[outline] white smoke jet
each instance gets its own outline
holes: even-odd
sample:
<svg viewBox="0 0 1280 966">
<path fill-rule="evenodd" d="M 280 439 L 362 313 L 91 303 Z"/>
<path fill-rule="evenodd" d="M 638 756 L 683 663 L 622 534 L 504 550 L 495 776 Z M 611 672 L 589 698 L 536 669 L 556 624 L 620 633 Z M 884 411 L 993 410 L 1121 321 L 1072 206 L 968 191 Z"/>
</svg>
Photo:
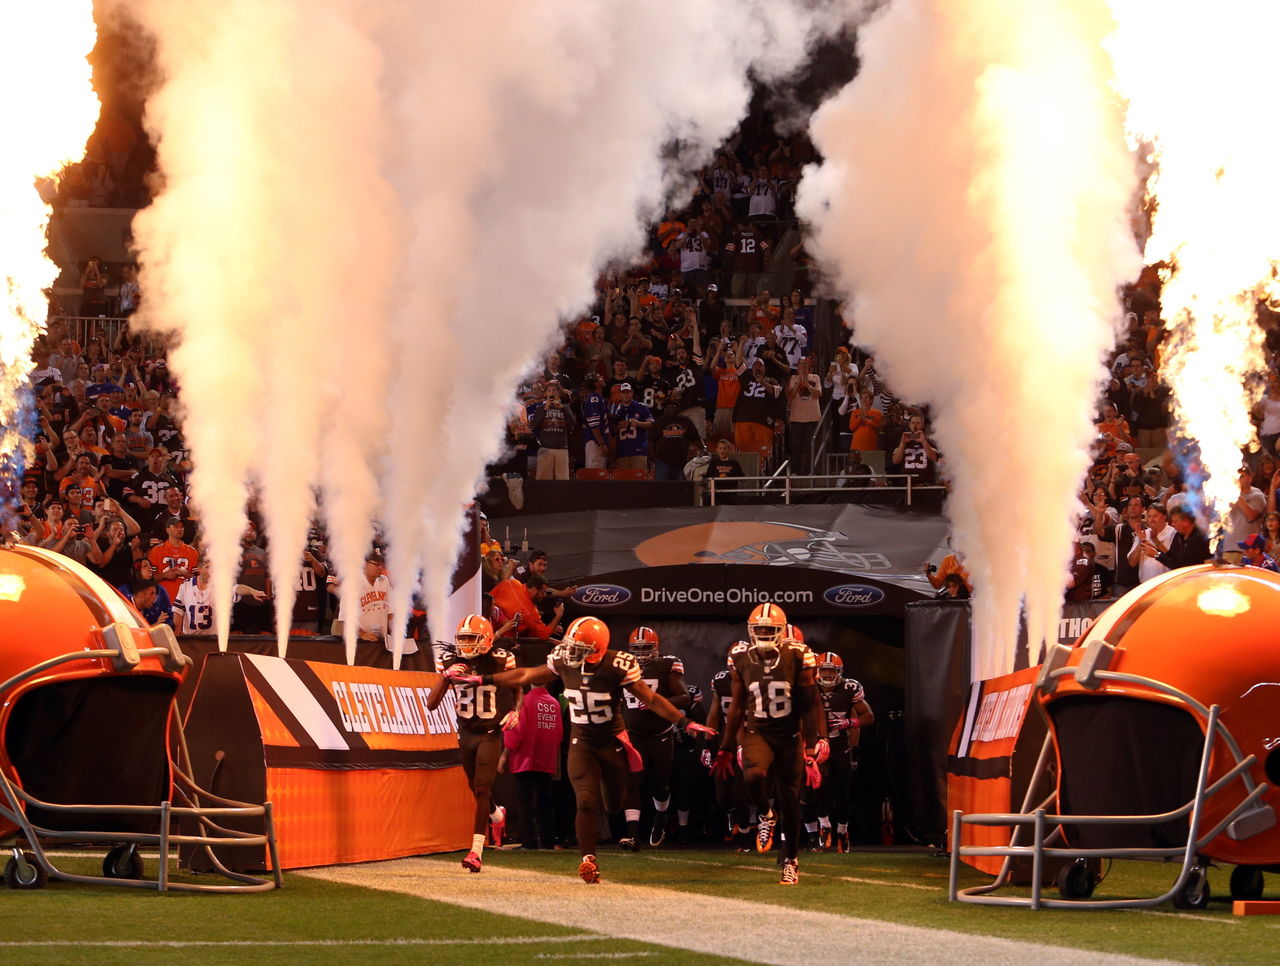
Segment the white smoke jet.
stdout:
<svg viewBox="0 0 1280 966">
<path fill-rule="evenodd" d="M 413 583 L 393 578 L 422 569 L 429 614 L 443 614 L 465 505 L 475 491 L 483 467 L 500 449 L 506 402 L 518 380 L 558 336 L 557 322 L 588 305 L 599 266 L 639 251 L 644 221 L 656 215 L 681 174 L 660 161 L 663 146 L 678 138 L 684 171 L 705 160 L 741 117 L 749 101 L 748 67 L 768 76 L 798 64 L 809 41 L 835 20 L 788 4 L 543 3 L 482 3 L 431 15 L 430 57 L 408 48 L 420 67 L 404 69 L 406 125 L 430 146 L 430 178 L 396 176 L 420 226 L 410 260 L 421 277 L 398 317 L 400 375 L 393 383 L 394 439 L 418 439 L 420 446 L 393 446 L 388 481 L 388 516 L 395 615 L 404 615 Z M 475 22 L 489 25 L 478 37 Z M 453 629 L 436 626 L 437 637 Z"/>
<path fill-rule="evenodd" d="M 194 453 L 193 498 L 201 509 L 206 555 L 213 562 L 219 642 L 225 648 L 247 485 L 260 488 L 275 598 L 278 651 L 284 653 L 297 586 L 310 573 L 298 566 L 315 503 L 314 488 L 322 485 L 339 573 L 358 574 L 378 501 L 369 466 L 386 425 L 379 396 L 385 384 L 388 347 L 385 331 L 397 222 L 389 190 L 380 172 L 383 116 L 377 111 L 381 58 L 351 5 L 219 0 L 178 5 L 149 1 L 134 8 L 155 37 L 164 84 L 147 105 L 148 124 L 157 141 L 165 188 L 134 224 L 147 293 L 145 321 L 180 335 L 173 357 L 186 412 L 184 430 Z"/>
<path fill-rule="evenodd" d="M 1095 403 L 1119 319 L 1117 289 L 1141 267 L 1127 217 L 1136 186 L 1135 165 L 1124 144 L 1120 106 L 1109 93 L 1110 63 L 1100 45 L 1112 27 L 1105 0 L 965 0 L 898 0 L 860 32 L 861 74 L 812 119 L 813 138 L 826 163 L 805 173 L 800 212 L 814 226 L 814 250 L 852 303 L 856 341 L 870 348 L 897 393 L 935 408 L 937 436 L 953 486 L 947 510 L 974 584 L 974 677 L 988 677 L 1012 670 L 1021 602 L 1025 602 L 1031 657 L 1046 640 L 1054 640 L 1079 505 L 1077 492 L 1087 466 Z"/>
<path fill-rule="evenodd" d="M 1221 525 L 1240 492 L 1236 476 L 1242 449 L 1257 444 L 1250 411 L 1261 390 L 1263 334 L 1254 321 L 1257 299 L 1276 297 L 1276 265 L 1280 260 L 1280 200 L 1273 184 L 1280 136 L 1267 121 L 1276 91 L 1271 49 L 1280 26 L 1280 5 L 1252 0 L 1223 0 L 1208 11 L 1199 3 L 1110 0 L 1119 26 L 1111 45 L 1116 64 L 1118 89 L 1129 99 L 1128 124 L 1136 139 L 1148 144 L 1155 169 L 1147 188 L 1155 203 L 1145 254 L 1149 263 L 1165 261 L 1173 268 L 1162 289 L 1162 311 L 1171 331 L 1162 350 L 1161 374 L 1171 389 L 1181 432 L 1198 443 L 1205 474 L 1204 495 L 1211 518 Z"/>
<path fill-rule="evenodd" d="M 551 0 L 443 4 L 268 0 L 176 4 L 138 0 L 139 16 L 156 37 L 164 83 L 148 109 L 165 187 L 137 226 L 149 315 L 181 336 L 174 361 L 183 385 L 188 434 L 196 459 L 192 493 L 203 513 L 224 641 L 246 484 L 261 484 L 279 611 L 283 611 L 318 477 L 347 608 L 356 611 L 360 565 L 380 499 L 385 502 L 395 616 L 403 622 L 421 564 L 431 613 L 443 612 L 465 504 L 502 439 L 503 408 L 518 380 L 556 336 L 557 321 L 589 303 L 594 275 L 606 261 L 638 252 L 644 227 L 688 169 L 705 160 L 745 112 L 749 96 L 748 70 L 765 79 L 797 65 L 817 32 L 836 26 L 831 4 L 661 0 L 641 5 Z M 679 165 L 663 160 L 664 146 L 679 140 Z M 347 622 L 348 654 L 355 653 L 355 622 Z"/>
</svg>

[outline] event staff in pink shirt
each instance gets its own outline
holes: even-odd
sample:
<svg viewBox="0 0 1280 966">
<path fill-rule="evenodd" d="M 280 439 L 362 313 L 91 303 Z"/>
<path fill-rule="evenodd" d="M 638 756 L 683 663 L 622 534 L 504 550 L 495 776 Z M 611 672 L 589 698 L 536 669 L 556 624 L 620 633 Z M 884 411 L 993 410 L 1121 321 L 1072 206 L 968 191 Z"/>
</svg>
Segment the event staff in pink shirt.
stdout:
<svg viewBox="0 0 1280 966">
<path fill-rule="evenodd" d="M 552 849 L 556 843 L 552 781 L 559 768 L 563 725 L 560 706 L 543 685 L 531 686 L 521 701 L 519 724 L 503 734 L 509 768 L 515 775 L 519 808 L 522 849 Z"/>
</svg>

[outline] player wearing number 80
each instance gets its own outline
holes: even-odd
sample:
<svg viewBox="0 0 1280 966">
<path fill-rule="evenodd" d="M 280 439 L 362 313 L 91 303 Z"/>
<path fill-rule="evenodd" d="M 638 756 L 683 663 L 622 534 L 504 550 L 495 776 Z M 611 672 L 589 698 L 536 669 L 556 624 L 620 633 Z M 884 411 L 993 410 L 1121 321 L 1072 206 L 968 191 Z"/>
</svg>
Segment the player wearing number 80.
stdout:
<svg viewBox="0 0 1280 966">
<path fill-rule="evenodd" d="M 609 630 L 600 619 L 584 616 L 570 623 L 561 642 L 551 651 L 545 666 L 511 670 L 483 677 L 482 683 L 516 686 L 548 683 L 558 677 L 562 680 L 571 722 L 567 769 L 577 803 L 575 825 L 581 853 L 579 873 L 588 884 L 600 881 L 596 850 L 602 784 L 610 812 L 621 807 L 630 772 L 628 750 L 623 740 L 622 697 L 626 690 L 661 718 L 679 725 L 692 734 L 715 734 L 709 729 L 692 722 L 644 682 L 638 662 L 631 653 L 609 649 Z"/>
<path fill-rule="evenodd" d="M 762 853 L 772 848 L 776 822 L 781 821 L 782 843 L 782 885 L 798 884 L 798 847 L 801 828 L 800 791 L 807 772 L 817 769 L 810 763 L 825 756 L 824 730 L 814 673 L 815 656 L 803 643 L 785 638 L 786 616 L 775 604 L 762 604 L 753 611 L 748 621 L 750 643 L 739 642 L 730 651 L 731 704 L 713 772 L 731 774 L 733 737 L 745 722 L 741 748 L 743 772 L 747 790 L 759 813 L 757 847 Z M 775 778 L 778 817 L 769 810 L 769 773 Z"/>
<path fill-rule="evenodd" d="M 469 615 L 459 623 L 455 636 L 454 653 L 446 657 L 444 679 L 441 685 L 434 688 L 428 700 L 428 710 L 434 710 L 450 687 L 455 691 L 455 714 L 458 722 L 459 746 L 463 768 L 475 799 L 475 814 L 472 849 L 462 861 L 462 866 L 472 872 L 480 872 L 486 831 L 491 817 L 500 824 L 502 816 L 500 810 L 491 810 L 491 788 L 497 773 L 502 750 L 501 731 L 518 723 L 518 688 L 483 682 L 480 677 L 516 667 L 514 656 L 506 650 L 493 647 L 493 631 L 490 621 L 480 615 Z"/>
</svg>

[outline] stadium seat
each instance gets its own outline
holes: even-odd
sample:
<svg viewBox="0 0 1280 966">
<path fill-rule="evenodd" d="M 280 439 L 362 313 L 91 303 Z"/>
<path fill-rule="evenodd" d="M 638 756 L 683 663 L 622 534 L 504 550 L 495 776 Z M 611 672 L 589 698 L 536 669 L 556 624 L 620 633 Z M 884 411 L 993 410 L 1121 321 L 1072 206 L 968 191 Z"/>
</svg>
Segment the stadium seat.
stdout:
<svg viewBox="0 0 1280 966">
<path fill-rule="evenodd" d="M 651 478 L 647 469 L 631 468 L 619 468 L 612 471 L 612 478 L 615 480 L 647 480 Z"/>
<path fill-rule="evenodd" d="M 575 475 L 575 479 L 580 480 L 606 480 L 610 478 L 609 470 L 602 468 L 593 468 L 583 467 L 576 470 Z"/>
</svg>

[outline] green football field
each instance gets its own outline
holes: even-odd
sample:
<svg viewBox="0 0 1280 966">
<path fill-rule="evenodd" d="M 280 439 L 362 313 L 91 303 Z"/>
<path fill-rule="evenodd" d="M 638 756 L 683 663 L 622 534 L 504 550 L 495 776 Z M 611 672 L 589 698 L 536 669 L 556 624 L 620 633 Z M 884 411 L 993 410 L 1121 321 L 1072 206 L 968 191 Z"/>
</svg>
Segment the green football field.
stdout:
<svg viewBox="0 0 1280 966">
<path fill-rule="evenodd" d="M 829 962 L 845 961 L 840 949 L 860 949 L 860 962 L 928 961 L 931 948 L 939 962 L 1085 961 L 1104 953 L 1196 963 L 1274 963 L 1280 917 L 1232 917 L 1229 901 L 1214 901 L 1205 912 L 1181 912 L 1166 906 L 1147 911 L 1102 912 L 1001 909 L 949 903 L 946 899 L 947 860 L 921 852 L 886 851 L 803 855 L 799 888 L 778 887 L 773 855 L 736 855 L 723 850 L 661 849 L 628 854 L 605 849 L 600 857 L 604 883 L 590 888 L 576 879 L 576 856 L 569 852 L 487 851 L 485 871 L 469 876 L 451 855 L 286 874 L 283 891 L 241 896 L 167 894 L 56 883 L 35 892 L 0 890 L 1 946 L 11 962 L 130 964 L 350 963 L 530 963 L 559 960 L 700 963 L 812 961 L 812 944 L 830 948 Z M 1163 892 L 1175 875 L 1172 866 L 1117 862 L 1094 895 L 1137 896 Z M 1225 896 L 1227 869 L 1210 873 L 1215 893 Z M 86 872 L 95 863 L 89 856 L 58 860 Z M 1280 878 L 1270 878 L 1266 895 L 1280 899 Z M 883 923 L 938 931 L 883 931 Z M 963 885 L 986 881 L 980 874 L 966 870 Z M 342 883 L 315 876 L 348 877 Z"/>
</svg>

